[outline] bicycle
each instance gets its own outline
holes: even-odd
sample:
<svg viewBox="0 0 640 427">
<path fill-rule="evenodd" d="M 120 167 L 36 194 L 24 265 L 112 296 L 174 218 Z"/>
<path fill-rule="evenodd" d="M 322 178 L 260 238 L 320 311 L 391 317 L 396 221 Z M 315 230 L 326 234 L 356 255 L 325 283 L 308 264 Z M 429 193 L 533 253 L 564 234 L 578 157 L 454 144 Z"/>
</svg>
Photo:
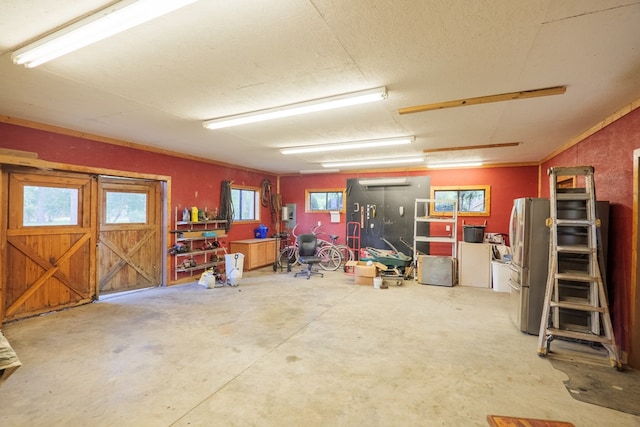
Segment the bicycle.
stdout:
<svg viewBox="0 0 640 427">
<path fill-rule="evenodd" d="M 325 241 L 320 241 L 316 255 L 322 259 L 319 264 L 322 269 L 329 271 L 337 270 L 342 264 L 342 256 L 337 248 Z M 291 266 L 294 266 L 300 263 L 298 249 L 297 236 L 295 232 L 297 225 L 290 231 L 293 238 L 293 243 L 287 246 L 281 250 L 276 261 L 276 267 L 282 269 L 286 264 L 287 272 L 291 272 Z"/>
<path fill-rule="evenodd" d="M 281 249 L 276 260 L 274 267 L 274 271 L 278 270 L 282 271 L 286 267 L 287 272 L 291 272 L 291 267 L 297 265 L 299 262 L 298 246 L 297 241 L 297 237 L 295 233 L 295 229 L 297 228 L 297 223 L 291 231 L 290 240 L 292 237 L 292 242 Z"/>
<path fill-rule="evenodd" d="M 345 265 L 347 261 L 351 261 L 355 259 L 355 255 L 353 250 L 349 246 L 345 244 L 337 244 L 336 242 L 339 237 L 338 235 L 330 234 L 323 231 L 318 231 L 320 228 L 320 226 L 316 226 L 312 228 L 312 233 L 318 235 L 327 235 L 331 241 L 320 239 L 319 240 L 323 246 L 331 246 L 337 249 L 340 254 L 341 259 L 338 267 Z"/>
</svg>

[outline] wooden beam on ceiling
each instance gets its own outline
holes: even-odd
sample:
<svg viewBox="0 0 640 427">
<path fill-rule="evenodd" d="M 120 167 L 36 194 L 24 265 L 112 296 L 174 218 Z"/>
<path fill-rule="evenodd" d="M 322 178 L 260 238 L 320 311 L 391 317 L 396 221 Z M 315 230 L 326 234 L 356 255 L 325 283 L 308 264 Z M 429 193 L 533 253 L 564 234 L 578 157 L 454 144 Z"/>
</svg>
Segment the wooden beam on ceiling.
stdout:
<svg viewBox="0 0 640 427">
<path fill-rule="evenodd" d="M 402 108 L 397 111 L 401 115 L 448 108 L 497 102 L 546 96 L 562 94 L 566 93 L 566 86 L 555 86 L 546 88 L 529 90 L 514 92 L 463 99 L 415 106 Z"/>
<path fill-rule="evenodd" d="M 510 143 L 488 144 L 483 145 L 463 146 L 454 147 L 432 148 L 428 148 L 423 150 L 424 153 L 447 152 L 452 151 L 472 150 L 477 149 L 500 148 L 517 146 L 521 144 L 521 142 L 508 142 Z"/>
</svg>

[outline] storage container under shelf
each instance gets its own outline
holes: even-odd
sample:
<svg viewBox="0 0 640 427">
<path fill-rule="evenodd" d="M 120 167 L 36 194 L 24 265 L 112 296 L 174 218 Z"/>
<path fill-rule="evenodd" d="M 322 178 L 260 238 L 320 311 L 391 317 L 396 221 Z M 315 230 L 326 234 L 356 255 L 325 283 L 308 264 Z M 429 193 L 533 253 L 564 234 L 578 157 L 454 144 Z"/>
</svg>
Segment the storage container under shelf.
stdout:
<svg viewBox="0 0 640 427">
<path fill-rule="evenodd" d="M 455 258 L 447 256 L 419 255 L 417 261 L 417 280 L 419 284 L 427 285 L 448 286 L 450 287 L 456 285 L 455 262 Z"/>
</svg>

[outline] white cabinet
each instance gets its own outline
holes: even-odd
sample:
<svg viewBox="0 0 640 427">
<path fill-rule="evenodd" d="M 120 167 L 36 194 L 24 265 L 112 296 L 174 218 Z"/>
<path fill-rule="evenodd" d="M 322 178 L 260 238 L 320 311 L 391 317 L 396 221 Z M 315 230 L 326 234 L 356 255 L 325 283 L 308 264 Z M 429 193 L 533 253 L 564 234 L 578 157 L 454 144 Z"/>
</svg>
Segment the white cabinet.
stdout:
<svg viewBox="0 0 640 427">
<path fill-rule="evenodd" d="M 458 260 L 459 270 L 458 274 L 459 278 L 459 285 L 464 286 L 471 286 L 487 288 L 491 288 L 491 273 L 492 245 L 487 243 L 469 243 L 460 241 L 459 245 Z"/>
</svg>

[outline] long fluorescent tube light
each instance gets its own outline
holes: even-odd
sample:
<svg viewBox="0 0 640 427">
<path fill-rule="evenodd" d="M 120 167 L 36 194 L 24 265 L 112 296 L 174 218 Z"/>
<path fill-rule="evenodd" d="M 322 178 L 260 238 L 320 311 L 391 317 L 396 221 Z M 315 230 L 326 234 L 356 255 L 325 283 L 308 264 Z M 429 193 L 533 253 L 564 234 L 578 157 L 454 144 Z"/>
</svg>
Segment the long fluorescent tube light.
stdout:
<svg viewBox="0 0 640 427">
<path fill-rule="evenodd" d="M 461 162 L 459 163 L 435 163 L 427 164 L 428 169 L 429 168 L 452 168 L 473 167 L 481 166 L 484 164 L 481 162 Z"/>
<path fill-rule="evenodd" d="M 408 185 L 408 181 L 407 178 L 383 178 L 379 179 L 362 179 L 357 182 L 361 185 L 369 187 L 378 186 L 397 186 Z"/>
<path fill-rule="evenodd" d="M 203 122 L 203 126 L 208 129 L 218 129 L 240 125 L 276 119 L 298 115 L 355 105 L 382 100 L 387 98 L 387 91 L 385 86 L 377 88 L 344 94 L 297 103 L 245 113 L 207 120 Z"/>
<path fill-rule="evenodd" d="M 310 153 L 333 151 L 368 148 L 393 146 L 397 145 L 410 144 L 416 139 L 413 135 L 408 137 L 392 138 L 370 140 L 354 141 L 348 142 L 319 145 L 302 146 L 298 147 L 292 147 L 280 149 L 280 152 L 285 155 L 293 154 Z"/>
<path fill-rule="evenodd" d="M 374 159 L 355 161 L 341 162 L 321 163 L 321 166 L 327 168 L 335 168 L 353 166 L 364 166 L 385 165 L 394 164 L 417 163 L 424 162 L 424 157 L 409 157 L 407 158 L 396 158 Z"/>
<path fill-rule="evenodd" d="M 56 58 L 158 17 L 190 4 L 198 0 L 124 0 L 65 27 L 16 51 L 12 55 L 13 63 L 30 68 L 35 67 Z"/>
<path fill-rule="evenodd" d="M 300 170 L 299 173 L 302 174 L 318 174 L 335 173 L 339 173 L 341 169 L 312 169 L 314 170 L 308 169 L 310 170 Z"/>
</svg>

